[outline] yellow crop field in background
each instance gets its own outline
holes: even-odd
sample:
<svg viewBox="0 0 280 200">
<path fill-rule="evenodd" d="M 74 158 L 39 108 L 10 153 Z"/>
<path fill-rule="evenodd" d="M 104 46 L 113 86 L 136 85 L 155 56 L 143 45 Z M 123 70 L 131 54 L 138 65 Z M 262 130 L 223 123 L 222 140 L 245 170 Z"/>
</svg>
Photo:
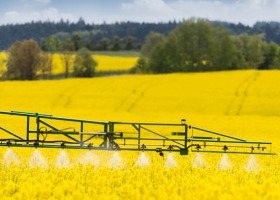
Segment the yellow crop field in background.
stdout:
<svg viewBox="0 0 280 200">
<path fill-rule="evenodd" d="M 96 72 L 115 72 L 128 71 L 133 67 L 134 67 L 137 61 L 138 57 L 132 56 L 127 56 L 125 57 L 119 56 L 99 55 L 93 55 L 92 57 L 96 60 L 98 64 L 96 68 Z M 53 59 L 52 64 L 52 74 L 55 75 L 60 75 L 65 73 L 65 68 L 64 64 L 62 60 L 61 54 L 55 53 L 57 54 L 53 54 L 52 59 Z M 2 72 L 6 71 L 6 64 L 7 63 L 3 62 L 7 60 L 7 53 L 3 52 L 0 52 L 0 78 L 2 74 Z M 73 63 L 75 58 L 74 54 L 71 62 L 69 72 L 73 72 Z"/>
<path fill-rule="evenodd" d="M 179 123 L 182 118 L 186 118 L 188 124 L 205 128 L 250 140 L 261 141 L 270 141 L 274 144 L 272 150 L 278 154 L 280 153 L 279 123 L 280 117 L 280 89 L 279 85 L 280 71 L 263 71 L 248 70 L 222 72 L 155 75 L 131 75 L 93 78 L 89 79 L 77 79 L 26 81 L 10 81 L 0 82 L 0 110 L 15 110 L 50 114 L 63 117 L 99 120 Z M 154 152 L 145 152 L 145 156 L 149 158 L 149 165 L 145 167 L 136 166 L 136 161 L 142 152 L 120 152 L 106 151 L 102 152 L 75 150 L 33 149 L 11 148 L 12 152 L 5 147 L 0 147 L 0 154 L 3 158 L 0 167 L 1 199 L 156 199 L 185 199 L 189 198 L 210 199 L 279 199 L 280 181 L 279 155 L 270 156 L 228 155 L 227 159 L 232 166 L 226 169 L 218 169 L 219 163 L 224 155 L 216 154 L 199 154 L 191 153 L 187 156 L 181 156 L 176 153 L 166 154 L 164 159 Z M 21 121 L 15 122 L 8 119 L 4 115 L 0 115 L 0 127 L 11 126 L 14 130 L 21 131 Z M 32 166 L 31 158 L 35 152 L 45 158 L 46 164 L 40 168 Z M 82 159 L 86 153 L 91 153 L 96 159 L 95 163 L 84 166 Z M 118 156 L 123 161 L 119 168 L 113 169 L 111 161 L 113 156 Z M 170 168 L 165 166 L 168 156 L 173 156 L 178 166 Z M 68 159 L 68 164 L 62 167 L 58 166 L 58 158 L 62 155 Z M 246 170 L 249 158 L 254 160 L 257 170 Z M 11 167 L 4 158 L 6 154 L 17 157 Z M 198 165 L 198 158 L 203 164 Z"/>
<path fill-rule="evenodd" d="M 137 61 L 138 57 L 126 57 L 112 56 L 98 55 L 94 55 L 93 57 L 97 62 L 98 64 L 96 68 L 96 72 L 108 72 L 112 71 L 116 72 L 121 71 L 128 71 L 133 67 L 134 67 Z M 55 75 L 59 74 L 63 74 L 65 70 L 64 67 L 63 63 L 59 54 L 54 54 L 53 59 L 53 74 Z M 73 63 L 70 67 L 70 72 L 74 71 L 73 70 Z"/>
<path fill-rule="evenodd" d="M 128 71 L 133 67 L 134 67 L 137 61 L 138 57 L 125 57 L 115 56 L 111 56 L 95 55 L 94 58 L 98 63 L 98 65 L 96 69 L 97 72 L 102 71 Z"/>
<path fill-rule="evenodd" d="M 0 52 L 0 79 L 2 75 L 7 69 L 6 68 L 6 66 L 7 54 L 4 52 Z"/>
</svg>

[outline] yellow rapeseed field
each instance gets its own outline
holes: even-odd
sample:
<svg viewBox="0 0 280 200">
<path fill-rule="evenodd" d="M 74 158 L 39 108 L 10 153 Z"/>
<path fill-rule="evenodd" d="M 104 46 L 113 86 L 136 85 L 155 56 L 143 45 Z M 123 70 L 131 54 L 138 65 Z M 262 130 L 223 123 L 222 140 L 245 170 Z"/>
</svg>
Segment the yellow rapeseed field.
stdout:
<svg viewBox="0 0 280 200">
<path fill-rule="evenodd" d="M 4 52 L 0 52 L 0 78 L 2 75 L 6 70 L 6 66 L 7 54 Z"/>
<path fill-rule="evenodd" d="M 96 68 L 96 72 L 118 72 L 127 71 L 134 67 L 137 61 L 138 57 L 130 56 L 124 57 L 118 56 L 98 55 L 93 55 L 92 57 L 96 60 L 98 64 Z M 62 60 L 61 54 L 55 53 L 57 54 L 53 54 L 52 59 L 53 59 L 52 64 L 52 74 L 55 75 L 60 75 L 65 73 L 65 68 L 64 64 Z M 0 52 L 0 77 L 5 70 L 6 72 L 6 65 L 4 61 L 8 60 L 7 59 L 7 53 L 5 52 Z M 72 61 L 70 65 L 70 70 L 69 68 L 70 73 L 73 72 L 73 62 L 75 58 L 75 56 L 73 56 Z"/>
<path fill-rule="evenodd" d="M 56 116 L 97 120 L 104 120 L 152 122 L 171 122 L 179 123 L 182 118 L 186 118 L 187 123 L 220 132 L 250 140 L 273 142 L 273 152 L 280 153 L 279 125 L 280 115 L 280 89 L 279 85 L 280 71 L 263 71 L 248 70 L 242 71 L 156 75 L 132 75 L 94 78 L 90 79 L 76 79 L 29 81 L 10 81 L 0 82 L 0 110 L 16 110 L 52 114 Z M 0 167 L 0 185 L 1 199 L 186 199 L 190 198 L 207 199 L 280 199 L 280 179 L 279 156 L 228 155 L 216 154 L 201 154 L 191 153 L 187 156 L 181 156 L 176 153 L 166 154 L 164 159 L 154 152 L 131 152 L 66 150 L 54 149 L 23 149 L 0 147 L 0 154 L 2 161 Z M 10 116 L 0 115 L 0 127 L 11 127 L 16 131 L 20 131 L 25 122 L 9 120 Z M 140 155 L 150 159 L 146 167 L 139 167 L 136 162 Z M 221 158 L 231 166 L 226 169 L 218 169 Z M 42 167 L 34 167 L 34 154 L 41 159 Z M 86 166 L 85 155 L 95 159 L 93 163 Z M 165 166 L 167 160 L 174 158 L 172 169 Z M 121 165 L 115 168 L 112 162 L 112 158 L 119 159 Z M 255 170 L 248 170 L 248 161 L 254 164 Z M 63 157 L 64 165 L 59 162 Z M 8 158 L 13 159 L 11 164 Z"/>
<path fill-rule="evenodd" d="M 138 58 L 136 57 L 128 57 L 112 56 L 98 55 L 94 55 L 93 57 L 97 62 L 98 64 L 96 68 L 96 72 L 108 72 L 112 71 L 116 72 L 121 71 L 127 71 L 134 67 L 136 63 Z M 53 57 L 53 73 L 54 75 L 63 74 L 65 70 L 64 64 L 63 63 L 59 54 L 54 54 Z M 73 62 L 70 67 L 70 72 L 74 71 L 73 70 Z M 73 59 L 74 61 L 74 56 Z"/>
</svg>

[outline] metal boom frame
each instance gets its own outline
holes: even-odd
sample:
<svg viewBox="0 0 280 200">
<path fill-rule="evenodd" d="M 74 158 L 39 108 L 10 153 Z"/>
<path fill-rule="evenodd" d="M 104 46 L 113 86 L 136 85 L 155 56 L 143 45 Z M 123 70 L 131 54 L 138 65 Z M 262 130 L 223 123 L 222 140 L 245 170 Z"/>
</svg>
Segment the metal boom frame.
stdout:
<svg viewBox="0 0 280 200">
<path fill-rule="evenodd" d="M 11 131 L 4 127 L 0 126 L 0 146 L 17 147 L 52 148 L 86 149 L 95 150 L 113 150 L 136 151 L 155 151 L 163 155 L 163 151 L 178 152 L 182 155 L 188 155 L 190 151 L 195 152 L 222 153 L 252 154 L 273 155 L 277 155 L 271 151 L 271 142 L 255 141 L 249 141 L 224 134 L 204 129 L 186 124 L 185 119 L 181 119 L 181 123 L 150 123 L 128 122 L 104 121 L 96 121 L 70 118 L 56 117 L 51 115 L 25 112 L 14 111 L 8 112 L 0 110 L 0 114 L 26 117 L 26 137 L 24 137 Z M 66 123 L 70 123 L 74 124 L 74 128 L 57 128 L 56 122 Z M 180 131 L 171 132 L 172 137 L 167 137 L 166 134 L 162 134 L 160 130 L 175 129 Z M 86 126 L 98 126 L 98 131 L 86 131 Z M 48 139 L 47 135 L 53 135 L 62 139 Z M 9 134 L 10 138 L 3 138 L 1 133 Z M 194 131 L 203 133 L 204 136 L 194 135 Z M 125 132 L 128 127 L 134 132 Z M 97 137 L 100 142 L 96 143 Z M 188 133 L 192 130 L 191 134 Z"/>
</svg>

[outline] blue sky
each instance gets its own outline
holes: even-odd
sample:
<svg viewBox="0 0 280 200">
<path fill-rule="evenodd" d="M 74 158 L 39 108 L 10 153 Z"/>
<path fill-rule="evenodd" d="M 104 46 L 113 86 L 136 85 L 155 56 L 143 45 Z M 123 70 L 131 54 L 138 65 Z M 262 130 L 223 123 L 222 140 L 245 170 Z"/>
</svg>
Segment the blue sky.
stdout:
<svg viewBox="0 0 280 200">
<path fill-rule="evenodd" d="M 216 20 L 227 21 L 236 23 L 240 22 L 248 25 L 252 25 L 257 21 L 280 21 L 280 0 L 0 0 L 0 24 L 15 23 L 24 23 L 32 20 L 36 21 L 40 20 L 45 21 L 45 20 L 58 21 L 61 19 L 72 21 L 77 21 L 81 16 L 87 23 L 101 23 L 105 22 L 109 23 L 119 21 L 157 22 L 163 22 L 171 20 L 178 20 L 187 19 L 191 17 L 197 17 L 206 18 L 212 20 Z"/>
</svg>

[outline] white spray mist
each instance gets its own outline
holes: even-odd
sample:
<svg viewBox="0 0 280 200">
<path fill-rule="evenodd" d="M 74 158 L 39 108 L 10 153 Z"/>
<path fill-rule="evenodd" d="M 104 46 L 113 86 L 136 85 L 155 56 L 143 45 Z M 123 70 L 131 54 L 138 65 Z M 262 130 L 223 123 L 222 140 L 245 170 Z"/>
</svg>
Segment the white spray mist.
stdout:
<svg viewBox="0 0 280 200">
<path fill-rule="evenodd" d="M 10 148 L 8 148 L 3 157 L 3 165 L 6 167 L 10 167 L 16 165 L 16 166 L 20 165 L 20 160 L 16 153 Z"/>
<path fill-rule="evenodd" d="M 142 152 L 139 156 L 136 162 L 136 166 L 141 167 L 146 167 L 151 165 L 149 158 L 145 152 Z"/>
<path fill-rule="evenodd" d="M 61 150 L 57 158 L 56 163 L 56 168 L 67 168 L 71 166 L 71 165 L 67 152 L 65 150 Z"/>
<path fill-rule="evenodd" d="M 42 154 L 40 150 L 36 149 L 35 149 L 30 158 L 28 166 L 29 168 L 40 167 L 44 169 L 47 169 L 48 167 L 48 163 L 44 156 Z"/>
<path fill-rule="evenodd" d="M 169 168 L 173 168 L 178 166 L 177 162 L 176 162 L 172 153 L 169 153 L 167 159 L 165 163 L 165 167 Z"/>
</svg>

